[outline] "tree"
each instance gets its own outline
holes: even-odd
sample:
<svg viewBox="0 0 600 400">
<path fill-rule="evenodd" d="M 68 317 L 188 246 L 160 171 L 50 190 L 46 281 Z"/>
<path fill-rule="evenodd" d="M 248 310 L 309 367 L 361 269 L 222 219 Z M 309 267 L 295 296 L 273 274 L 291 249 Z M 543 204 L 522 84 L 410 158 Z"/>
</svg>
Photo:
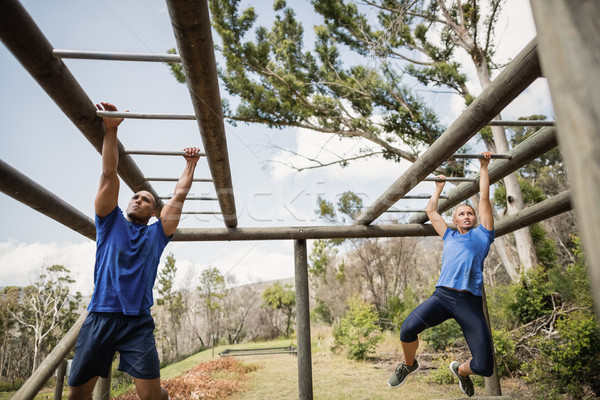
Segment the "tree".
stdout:
<svg viewBox="0 0 600 400">
<path fill-rule="evenodd" d="M 418 274 L 415 264 L 416 238 L 393 238 L 385 240 L 374 238 L 373 239 L 325 240 L 318 240 L 313 243 L 313 250 L 309 257 L 310 265 L 309 271 L 313 279 L 314 286 L 326 285 L 324 292 L 317 290 L 317 294 L 329 298 L 328 294 L 339 291 L 338 286 L 347 286 L 345 281 L 347 276 L 351 281 L 357 281 L 360 288 L 360 293 L 365 293 L 378 312 L 381 318 L 388 318 L 393 320 L 393 305 L 407 287 L 409 280 L 416 281 Z M 340 196 L 336 206 L 324 199 L 319 197 L 317 214 L 322 218 L 331 223 L 346 223 L 354 221 L 362 207 L 362 199 L 351 191 L 347 191 Z M 352 250 L 346 254 L 346 258 L 341 265 L 336 266 L 332 261 L 337 251 L 336 247 L 345 242 L 351 243 Z M 336 278 L 331 279 L 327 269 L 334 269 Z M 357 293 L 352 290 L 345 290 L 346 293 Z M 339 300 L 343 302 L 347 296 Z"/>
<path fill-rule="evenodd" d="M 208 327 L 208 334 L 211 335 L 211 343 L 217 343 L 220 332 L 220 322 L 222 317 L 221 313 L 222 305 L 222 300 L 227 294 L 225 278 L 216 267 L 213 267 L 202 271 L 200 278 L 200 286 L 198 286 L 199 296 L 201 298 Z"/>
<path fill-rule="evenodd" d="M 466 51 L 476 69 L 480 85 L 484 90 L 491 82 L 491 72 L 498 66 L 494 63 L 495 29 L 505 0 L 490 0 L 486 2 L 445 0 L 382 0 L 374 1 L 312 0 L 314 10 L 324 18 L 324 25 L 315 26 L 315 43 L 313 52 L 303 49 L 304 29 L 284 0 L 274 0 L 275 19 L 272 28 L 259 27 L 250 33 L 258 17 L 252 7 L 239 12 L 239 0 L 216 0 L 210 3 L 213 25 L 221 39 L 220 49 L 226 62 L 219 71 L 226 90 L 240 103 L 234 111 L 224 103 L 224 115 L 232 122 L 262 123 L 277 128 L 293 126 L 347 138 L 361 138 L 371 142 L 352 155 L 339 155 L 337 160 L 324 162 L 314 158 L 306 157 L 312 164 L 309 168 L 338 164 L 343 166 L 354 159 L 379 156 L 396 161 L 404 159 L 414 162 L 424 147 L 432 144 L 443 131 L 434 112 L 402 81 L 406 73 L 424 86 L 443 88 L 462 97 L 468 105 L 474 98 L 467 85 L 459 49 Z M 514 232 L 519 262 L 526 270 L 537 263 L 531 236 L 527 227 Z M 509 216 L 520 211 L 524 206 L 516 174 L 504 178 Z M 494 152 L 506 153 L 509 149 L 504 127 L 493 127 L 483 131 L 482 137 L 488 149 Z M 509 274 L 516 269 L 508 239 L 501 237 L 495 242 Z M 445 175 L 463 175 L 464 164 L 444 164 Z M 185 81 L 179 66 L 171 68 L 180 81 Z M 380 58 L 377 66 L 364 61 L 374 55 Z M 378 18 L 368 18 L 376 12 Z"/>
<path fill-rule="evenodd" d="M 40 274 L 32 284 L 24 288 L 22 293 L 23 299 L 23 307 L 18 312 L 10 311 L 12 316 L 24 327 L 32 332 L 34 337 L 33 370 L 39 365 L 42 348 L 46 339 L 61 323 L 61 313 L 69 304 L 69 285 L 75 281 L 70 276 L 70 270 L 61 265 L 51 265 L 43 268 Z"/>
<path fill-rule="evenodd" d="M 234 111 L 224 102 L 224 115 L 229 122 L 263 123 L 272 128 L 297 127 L 347 138 L 363 138 L 372 145 L 363 145 L 356 153 L 348 156 L 340 155 L 336 161 L 328 162 L 306 157 L 311 163 L 311 168 L 334 164 L 347 165 L 349 161 L 367 157 L 380 156 L 397 161 L 404 159 L 414 162 L 423 143 L 431 144 L 443 131 L 436 115 L 402 80 L 402 75 L 390 65 L 378 66 L 359 65 L 345 66 L 339 51 L 327 28 L 323 26 L 316 27 L 315 49 L 311 52 L 303 49 L 303 27 L 295 18 L 293 10 L 285 6 L 285 1 L 276 0 L 273 7 L 277 12 L 273 28 L 258 27 L 252 35 L 250 31 L 258 17 L 251 6 L 239 13 L 239 0 L 217 0 L 210 3 L 213 26 L 223 42 L 219 48 L 225 58 L 225 66 L 218 71 L 226 90 L 240 102 Z M 169 64 L 176 79 L 183 83 L 185 79 L 180 64 Z"/>
<path fill-rule="evenodd" d="M 169 253 L 163 267 L 159 270 L 157 280 L 157 291 L 160 296 L 157 300 L 157 305 L 161 306 L 165 306 L 169 316 L 169 323 L 162 323 L 160 329 L 164 331 L 168 325 L 171 334 L 168 337 L 173 339 L 173 345 L 176 358 L 179 354 L 178 342 L 177 338 L 179 330 L 181 326 L 181 319 L 184 312 L 184 307 L 182 293 L 173 291 L 173 284 L 177 273 L 176 260 L 171 252 Z"/>
<path fill-rule="evenodd" d="M 22 288 L 9 286 L 0 289 L 0 376 L 13 381 L 22 376 L 26 369 L 24 360 L 20 358 L 19 349 L 28 347 L 25 343 L 32 338 L 26 332 L 20 332 L 17 322 L 13 315 L 20 312 L 19 310 L 22 306 L 21 301 Z M 29 358 L 25 356 L 25 361 Z M 24 343 L 22 339 L 25 339 Z"/>
<path fill-rule="evenodd" d="M 292 329 L 291 325 L 296 303 L 295 293 L 292 289 L 292 285 L 287 285 L 283 286 L 278 282 L 276 282 L 263 291 L 262 296 L 265 306 L 266 307 L 283 313 L 286 319 L 285 324 L 285 337 L 289 338 Z M 277 323 L 272 324 L 277 328 Z"/>
<path fill-rule="evenodd" d="M 246 337 L 247 323 L 251 314 L 256 312 L 256 308 L 260 301 L 260 296 L 258 290 L 252 285 L 246 285 L 242 286 L 238 286 L 228 290 L 228 295 L 223 298 L 223 309 L 224 313 L 223 326 L 226 336 L 228 344 L 234 344 L 239 342 Z M 235 279 L 229 275 L 227 281 L 230 287 L 235 286 Z"/>
<path fill-rule="evenodd" d="M 422 0 L 401 0 L 359 1 L 357 4 L 378 12 L 379 29 L 372 29 L 365 14 L 360 12 L 356 2 L 346 3 L 342 0 L 313 1 L 314 9 L 323 16 L 332 37 L 347 45 L 353 50 L 364 55 L 373 50 L 386 59 L 404 61 L 404 71 L 426 85 L 447 88 L 464 98 L 467 105 L 475 98 L 469 91 L 465 74 L 460 71 L 461 66 L 458 49 L 466 51 L 475 67 L 480 84 L 483 90 L 491 84 L 491 71 L 497 66 L 493 63 L 495 30 L 505 0 L 490 0 L 486 2 L 445 0 L 426 1 Z M 520 263 L 527 270 L 537 264 L 532 238 L 527 227 L 514 232 Z M 507 195 L 508 214 L 512 215 L 523 209 L 524 205 L 516 174 L 511 174 L 503 179 Z M 508 140 L 503 127 L 491 127 L 491 136 L 485 132 L 482 136 L 488 150 L 506 154 L 509 150 Z M 506 257 L 502 261 L 510 262 Z M 503 238 L 499 242 L 505 244 Z"/>
</svg>

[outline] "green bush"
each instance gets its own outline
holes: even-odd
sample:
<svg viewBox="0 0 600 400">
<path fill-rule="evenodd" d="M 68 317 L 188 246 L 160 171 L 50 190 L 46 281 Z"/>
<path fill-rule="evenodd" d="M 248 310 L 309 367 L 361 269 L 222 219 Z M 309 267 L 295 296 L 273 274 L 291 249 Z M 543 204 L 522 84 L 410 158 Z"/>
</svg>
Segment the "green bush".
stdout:
<svg viewBox="0 0 600 400">
<path fill-rule="evenodd" d="M 527 274 L 522 274 L 520 284 L 514 287 L 514 302 L 510 305 L 510 309 L 522 324 L 525 324 L 552 312 L 553 308 L 551 297 L 550 285 L 548 282 L 548 275 L 542 266 L 533 269 Z"/>
<path fill-rule="evenodd" d="M 452 384 L 456 382 L 456 378 L 450 370 L 449 366 L 452 361 L 456 360 L 454 354 L 449 353 L 447 354 L 433 357 L 433 362 L 436 368 L 429 374 L 427 379 L 430 383 L 434 383 L 442 385 Z"/>
<path fill-rule="evenodd" d="M 560 341 L 547 341 L 542 348 L 543 352 L 553 365 L 551 371 L 560 388 L 569 389 L 570 383 L 583 382 L 590 383 L 600 375 L 600 333 L 594 313 L 590 310 L 579 310 L 565 315 L 557 321 L 556 328 L 560 335 Z"/>
<path fill-rule="evenodd" d="M 545 399 L 556 398 L 562 393 L 566 393 L 574 398 L 584 398 L 586 386 L 593 387 L 598 391 L 597 385 L 600 380 L 600 332 L 592 303 L 589 279 L 585 267 L 578 239 L 574 238 L 574 254 L 576 258 L 576 262 L 568 267 L 562 275 L 562 279 L 554 278 L 555 282 L 563 282 L 560 286 L 563 299 L 563 307 L 572 310 L 561 315 L 556 322 L 554 334 L 541 337 L 533 338 L 528 342 L 529 346 L 538 348 L 541 352 L 541 356 L 523 365 L 526 380 L 534 383 L 539 396 Z"/>
<path fill-rule="evenodd" d="M 456 361 L 463 362 L 456 357 L 450 350 L 446 355 L 438 356 L 434 356 L 433 361 L 436 368 L 429 374 L 427 378 L 428 382 L 442 385 L 457 384 L 457 379 L 455 376 L 450 370 L 449 366 L 452 361 Z M 476 375 L 471 375 L 471 379 L 475 387 L 484 387 L 484 381 L 483 377 Z"/>
<path fill-rule="evenodd" d="M 348 299 L 349 309 L 342 318 L 339 324 L 334 325 L 333 333 L 334 339 L 334 345 L 332 351 L 343 347 L 347 348 L 348 354 L 348 358 L 356 360 L 364 360 L 370 354 L 374 353 L 377 344 L 382 340 L 382 336 L 376 323 L 378 320 L 378 315 L 374 308 L 356 295 Z"/>
<path fill-rule="evenodd" d="M 7 392 L 16 391 L 20 389 L 24 382 L 24 379 L 18 379 L 14 380 L 0 380 L 0 392 Z"/>
<path fill-rule="evenodd" d="M 426 341 L 429 348 L 436 351 L 445 349 L 463 337 L 462 331 L 457 322 L 453 319 L 449 319 L 441 324 L 427 329 L 421 334 L 421 338 Z"/>
<path fill-rule="evenodd" d="M 499 376 L 510 376 L 519 369 L 521 363 L 519 361 L 515 355 L 515 343 L 509 331 L 505 329 L 492 330 L 496 362 Z"/>
</svg>

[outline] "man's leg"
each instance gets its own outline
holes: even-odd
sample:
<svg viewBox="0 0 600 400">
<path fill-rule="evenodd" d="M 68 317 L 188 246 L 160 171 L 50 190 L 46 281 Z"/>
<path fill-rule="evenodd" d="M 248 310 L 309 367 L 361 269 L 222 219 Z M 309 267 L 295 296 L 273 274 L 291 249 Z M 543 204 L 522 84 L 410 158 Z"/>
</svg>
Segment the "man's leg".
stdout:
<svg viewBox="0 0 600 400">
<path fill-rule="evenodd" d="M 168 400 L 168 394 L 166 390 L 160 385 L 160 378 L 150 379 L 144 379 L 134 378 L 137 393 L 141 400 Z"/>
<path fill-rule="evenodd" d="M 87 400 L 92 399 L 92 393 L 94 389 L 96 383 L 99 377 L 97 376 L 85 383 L 81 385 L 77 386 L 69 386 L 68 400 Z"/>
</svg>

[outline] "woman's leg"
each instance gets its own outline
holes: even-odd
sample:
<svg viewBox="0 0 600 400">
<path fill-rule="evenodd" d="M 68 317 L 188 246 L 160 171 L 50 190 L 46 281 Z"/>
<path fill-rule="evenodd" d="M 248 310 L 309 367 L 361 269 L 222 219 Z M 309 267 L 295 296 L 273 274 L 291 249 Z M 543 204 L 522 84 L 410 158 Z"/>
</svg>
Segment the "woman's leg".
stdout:
<svg viewBox="0 0 600 400">
<path fill-rule="evenodd" d="M 448 319 L 452 316 L 443 296 L 436 290 L 433 295 L 414 309 L 406 319 L 402 325 L 400 336 L 406 366 L 411 366 L 414 362 L 415 355 L 419 345 L 418 339 L 418 335 L 426 329 L 438 325 Z"/>
<path fill-rule="evenodd" d="M 482 298 L 468 293 L 457 307 L 455 318 L 459 324 L 462 330 L 472 355 L 472 359 L 464 363 L 460 366 L 459 371 L 462 376 L 468 376 L 468 374 L 475 374 L 488 377 L 492 375 L 493 371 L 493 349 L 491 335 L 483 311 Z"/>
</svg>

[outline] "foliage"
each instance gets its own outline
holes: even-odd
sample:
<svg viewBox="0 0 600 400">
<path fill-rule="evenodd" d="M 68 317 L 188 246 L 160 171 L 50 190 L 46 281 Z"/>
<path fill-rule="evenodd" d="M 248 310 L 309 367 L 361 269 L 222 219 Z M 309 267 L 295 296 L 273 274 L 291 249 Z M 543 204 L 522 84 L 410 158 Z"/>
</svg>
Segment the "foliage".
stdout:
<svg viewBox="0 0 600 400">
<path fill-rule="evenodd" d="M 211 343 L 218 343 L 218 336 L 215 337 L 219 332 L 221 317 L 222 300 L 227 294 L 225 278 L 215 266 L 201 271 L 200 284 L 197 288 L 208 324 L 208 328 L 211 339 Z"/>
<path fill-rule="evenodd" d="M 556 326 L 558 337 L 550 337 L 538 338 L 536 345 L 541 349 L 541 355 L 523 365 L 526 381 L 533 382 L 546 390 L 540 390 L 544 395 L 548 393 L 568 393 L 576 398 L 582 398 L 585 385 L 595 385 L 600 375 L 600 361 L 597 356 L 600 352 L 600 332 L 598 328 L 598 323 L 592 310 L 579 310 L 564 315 L 557 321 Z"/>
<path fill-rule="evenodd" d="M 440 385 L 456 385 L 457 379 L 454 374 L 450 371 L 449 366 L 451 362 L 457 360 L 458 358 L 451 350 L 447 349 L 443 354 L 434 356 L 433 361 L 435 367 L 432 372 L 428 376 L 426 381 Z M 475 387 L 484 387 L 484 382 L 483 377 L 475 375 L 471 375 L 471 379 Z"/>
<path fill-rule="evenodd" d="M 516 345 L 509 331 L 505 329 L 493 329 L 492 332 L 497 367 L 499 376 L 511 376 L 517 372 L 521 364 L 515 354 L 515 347 Z"/>
<path fill-rule="evenodd" d="M 304 28 L 296 18 L 295 12 L 283 0 L 274 4 L 275 16 L 272 28 L 254 26 L 258 17 L 253 7 L 240 10 L 240 0 L 218 0 L 210 3 L 213 26 L 222 40 L 219 48 L 225 61 L 218 71 L 226 90 L 240 102 L 234 111 L 224 102 L 224 114 L 233 123 L 240 121 L 266 124 L 270 127 L 282 128 L 289 126 L 301 127 L 325 133 L 354 138 L 363 137 L 376 146 L 363 146 L 353 157 L 341 157 L 336 163 L 345 166 L 352 159 L 382 155 L 386 158 L 398 161 L 402 158 L 415 161 L 418 146 L 423 143 L 431 144 L 443 132 L 436 116 L 402 79 L 402 71 L 392 63 L 382 61 L 380 65 L 372 65 L 363 56 L 353 59 L 366 62 L 345 65 L 338 39 L 330 26 L 320 25 L 314 27 L 316 37 L 313 51 L 304 49 Z M 181 83 L 185 80 L 179 65 L 169 64 L 173 74 Z M 403 149 L 405 143 L 411 147 L 411 152 Z M 314 3 L 317 13 L 320 4 Z"/>
<path fill-rule="evenodd" d="M 445 349 L 449 347 L 463 337 L 461 328 L 454 319 L 449 319 L 438 325 L 437 326 L 431 327 L 424 331 L 420 337 L 427 342 L 427 346 L 437 351 Z"/>
<path fill-rule="evenodd" d="M 22 289 L 22 305 L 16 309 L 8 311 L 20 325 L 22 329 L 31 332 L 33 336 L 33 369 L 35 369 L 41 360 L 42 353 L 49 340 L 53 340 L 53 335 L 61 335 L 61 325 L 67 324 L 74 319 L 73 315 L 78 306 L 82 295 L 76 296 L 74 301 L 70 296 L 70 284 L 74 282 L 70 275 L 70 270 L 61 265 L 44 266 L 33 284 Z"/>
<path fill-rule="evenodd" d="M 572 251 L 576 261 L 567 266 L 566 270 L 563 272 L 559 270 L 552 270 L 550 275 L 552 287 L 560 293 L 563 302 L 576 304 L 583 307 L 592 309 L 594 306 L 588 272 L 583 256 L 581 248 L 581 239 L 577 236 L 572 236 L 573 247 Z"/>
<path fill-rule="evenodd" d="M 525 324 L 551 312 L 553 310 L 551 293 L 547 273 L 541 266 L 533 269 L 527 274 L 522 274 L 518 285 L 514 286 L 514 302 L 510 305 L 510 309 L 521 323 Z"/>
<path fill-rule="evenodd" d="M 0 392 L 10 392 L 19 390 L 24 383 L 24 379 L 15 379 L 17 380 L 5 381 L 0 380 Z"/>
<path fill-rule="evenodd" d="M 286 318 L 285 337 L 288 338 L 293 331 L 292 324 L 296 302 L 296 297 L 295 292 L 292 288 L 292 285 L 288 285 L 282 286 L 279 282 L 275 282 L 274 284 L 268 287 L 263 291 L 262 296 L 265 306 L 266 307 L 283 312 Z"/>
<path fill-rule="evenodd" d="M 575 261 L 562 275 L 562 280 L 557 279 L 553 281 L 561 283 L 554 288 L 561 288 L 562 307 L 548 316 L 547 321 L 554 321 L 554 315 L 558 316 L 554 325 L 550 324 L 546 329 L 535 335 L 529 334 L 522 345 L 528 348 L 528 355 L 539 354 L 536 358 L 529 357 L 523 364 L 521 373 L 525 374 L 524 379 L 536 385 L 539 397 L 558 398 L 560 393 L 566 393 L 575 398 L 586 397 L 584 391 L 597 384 L 600 373 L 600 332 L 593 307 L 589 278 L 585 271 L 585 265 L 578 238 L 573 238 Z M 547 288 L 545 283 L 537 284 Z"/>
<path fill-rule="evenodd" d="M 556 147 L 530 162 L 526 165 L 519 169 L 519 175 L 531 182 L 532 185 L 541 189 L 546 196 L 552 196 L 557 194 L 566 189 L 566 172 L 560 149 Z M 527 140 L 538 132 L 537 128 L 531 127 L 515 127 L 510 130 L 514 133 L 511 140 L 513 146 Z M 526 120 L 545 120 L 547 116 L 541 115 L 533 115 L 529 117 L 519 119 Z"/>
<path fill-rule="evenodd" d="M 376 323 L 378 320 L 378 315 L 374 308 L 358 296 L 354 296 L 347 300 L 349 309 L 340 322 L 334 326 L 333 337 L 334 335 L 334 350 L 343 347 L 347 348 L 347 354 L 350 359 L 359 360 L 363 360 L 370 354 L 374 353 L 376 345 L 382 340 L 382 336 Z"/>
<path fill-rule="evenodd" d="M 309 262 L 308 271 L 310 275 L 324 279 L 326 284 L 327 279 L 327 268 L 332 256 L 333 256 L 337 253 L 337 249 L 333 248 L 334 244 L 331 240 L 318 239 L 313 241 L 311 254 L 309 256 Z"/>
<path fill-rule="evenodd" d="M 317 321 L 315 320 L 320 320 L 324 322 L 329 325 L 333 324 L 333 319 L 331 314 L 331 310 L 328 304 L 324 301 L 320 299 L 316 299 L 316 303 L 315 307 L 311 311 L 311 319 Z"/>
<path fill-rule="evenodd" d="M 171 252 L 169 253 L 163 267 L 158 271 L 157 282 L 157 291 L 160 296 L 156 302 L 158 306 L 163 306 L 166 310 L 168 314 L 168 321 L 164 318 L 158 318 L 159 323 L 157 327 L 157 333 L 160 339 L 163 351 L 163 362 L 169 357 L 172 349 L 176 359 L 179 355 L 178 341 L 177 337 L 181 326 L 181 320 L 185 311 L 183 301 L 182 293 L 173 291 L 173 284 L 177 273 L 176 260 Z"/>
</svg>

